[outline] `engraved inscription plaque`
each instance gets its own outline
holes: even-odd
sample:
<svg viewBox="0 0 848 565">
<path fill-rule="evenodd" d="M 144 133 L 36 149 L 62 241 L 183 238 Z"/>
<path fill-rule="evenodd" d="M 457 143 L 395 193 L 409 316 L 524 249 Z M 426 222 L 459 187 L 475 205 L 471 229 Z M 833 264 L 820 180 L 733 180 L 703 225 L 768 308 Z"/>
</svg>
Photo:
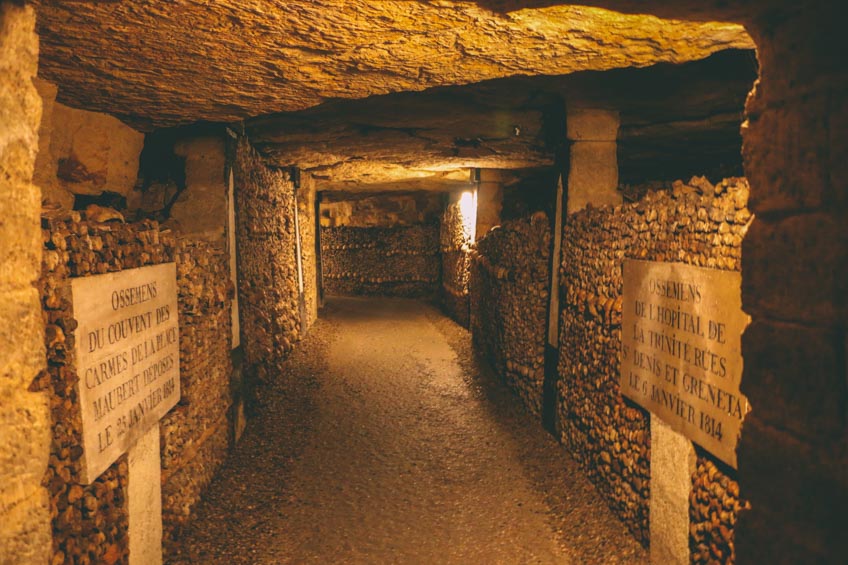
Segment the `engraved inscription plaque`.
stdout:
<svg viewBox="0 0 848 565">
<path fill-rule="evenodd" d="M 83 483 L 90 483 L 133 445 L 137 439 L 159 421 L 179 401 L 179 338 L 177 302 L 176 268 L 174 262 L 95 276 L 71 280 L 74 316 L 78 322 L 75 350 L 79 400 L 81 409 L 83 440 Z"/>
<path fill-rule="evenodd" d="M 749 409 L 748 400 L 739 392 L 742 371 L 741 336 L 750 319 L 741 309 L 741 274 L 680 264 L 627 260 L 624 264 L 621 370 L 620 381 L 622 393 L 731 466 L 736 467 L 736 449 L 742 422 Z"/>
</svg>

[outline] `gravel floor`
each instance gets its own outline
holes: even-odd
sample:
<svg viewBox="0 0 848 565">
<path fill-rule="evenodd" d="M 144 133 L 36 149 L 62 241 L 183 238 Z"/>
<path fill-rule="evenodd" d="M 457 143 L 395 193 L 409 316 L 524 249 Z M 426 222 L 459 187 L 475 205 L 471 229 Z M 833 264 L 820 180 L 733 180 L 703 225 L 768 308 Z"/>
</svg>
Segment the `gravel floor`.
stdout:
<svg viewBox="0 0 848 565">
<path fill-rule="evenodd" d="M 263 395 L 264 406 L 210 488 L 172 563 L 212 564 L 349 563 L 495 564 L 500 563 L 646 563 L 646 552 L 626 532 L 561 447 L 519 405 L 515 397 L 472 358 L 469 334 L 426 304 L 402 299 L 332 299 L 314 328 L 286 364 L 284 373 Z"/>
</svg>

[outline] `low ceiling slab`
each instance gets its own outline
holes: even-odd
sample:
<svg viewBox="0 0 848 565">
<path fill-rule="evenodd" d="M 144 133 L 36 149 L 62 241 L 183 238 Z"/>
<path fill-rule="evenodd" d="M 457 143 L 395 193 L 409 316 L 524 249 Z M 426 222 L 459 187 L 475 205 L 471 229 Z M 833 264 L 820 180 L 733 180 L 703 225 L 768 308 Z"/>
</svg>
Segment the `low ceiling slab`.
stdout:
<svg viewBox="0 0 848 565">
<path fill-rule="evenodd" d="M 607 108 L 620 112 L 619 163 L 622 180 L 632 182 L 654 178 L 676 178 L 689 172 L 713 170 L 719 164 L 741 167 L 741 125 L 745 99 L 758 73 L 753 51 L 729 50 L 700 61 L 683 64 L 659 64 L 649 68 L 575 73 L 558 77 L 532 77 L 500 79 L 472 85 L 436 88 L 424 92 L 400 93 L 359 100 L 338 100 L 299 112 L 278 113 L 245 121 L 247 135 L 269 162 L 279 167 L 297 166 L 313 174 L 323 190 L 382 190 L 411 184 L 447 191 L 467 182 L 467 169 L 531 169 L 553 165 L 557 151 L 565 142 L 565 107 Z"/>
<path fill-rule="evenodd" d="M 556 6 L 501 11 L 485 2 L 446 1 L 286 0 L 187 0 L 62 1 L 36 0 L 41 45 L 40 76 L 60 86 L 59 100 L 71 106 L 113 114 L 142 130 L 202 121 L 229 122 L 275 112 L 302 110 L 332 99 L 354 99 L 393 92 L 419 91 L 438 86 L 466 84 L 512 76 L 552 75 L 697 60 L 724 49 L 754 47 L 744 28 L 735 24 L 663 20 L 652 16 L 623 14 L 586 6 Z"/>
</svg>

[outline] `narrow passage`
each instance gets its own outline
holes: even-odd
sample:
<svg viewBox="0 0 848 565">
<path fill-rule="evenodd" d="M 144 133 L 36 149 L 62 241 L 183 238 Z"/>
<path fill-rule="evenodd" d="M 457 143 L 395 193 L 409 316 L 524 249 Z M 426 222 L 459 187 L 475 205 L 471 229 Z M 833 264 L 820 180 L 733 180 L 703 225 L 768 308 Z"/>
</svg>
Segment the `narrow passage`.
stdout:
<svg viewBox="0 0 848 565">
<path fill-rule="evenodd" d="M 320 320 L 284 367 L 281 377 L 264 392 L 260 413 L 209 490 L 180 545 L 177 563 L 462 563 L 641 563 L 647 555 L 606 507 L 574 463 L 496 378 L 472 359 L 469 334 L 439 314 L 435 308 L 409 299 L 331 299 Z"/>
</svg>

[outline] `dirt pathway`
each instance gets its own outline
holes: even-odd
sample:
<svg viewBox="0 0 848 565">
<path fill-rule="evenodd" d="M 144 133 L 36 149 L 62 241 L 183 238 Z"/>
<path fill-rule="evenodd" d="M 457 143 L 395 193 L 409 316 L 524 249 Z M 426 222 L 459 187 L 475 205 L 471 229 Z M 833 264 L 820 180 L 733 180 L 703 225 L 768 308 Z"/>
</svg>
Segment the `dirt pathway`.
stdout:
<svg viewBox="0 0 848 565">
<path fill-rule="evenodd" d="M 471 359 L 468 334 L 424 304 L 405 300 L 336 299 L 286 367 L 286 374 L 265 394 L 262 415 L 253 422 L 199 509 L 196 520 L 187 534 L 180 563 L 420 563 L 424 564 L 642 562 L 645 552 L 629 537 L 561 449 L 530 416 L 517 407 L 517 400 Z"/>
</svg>

